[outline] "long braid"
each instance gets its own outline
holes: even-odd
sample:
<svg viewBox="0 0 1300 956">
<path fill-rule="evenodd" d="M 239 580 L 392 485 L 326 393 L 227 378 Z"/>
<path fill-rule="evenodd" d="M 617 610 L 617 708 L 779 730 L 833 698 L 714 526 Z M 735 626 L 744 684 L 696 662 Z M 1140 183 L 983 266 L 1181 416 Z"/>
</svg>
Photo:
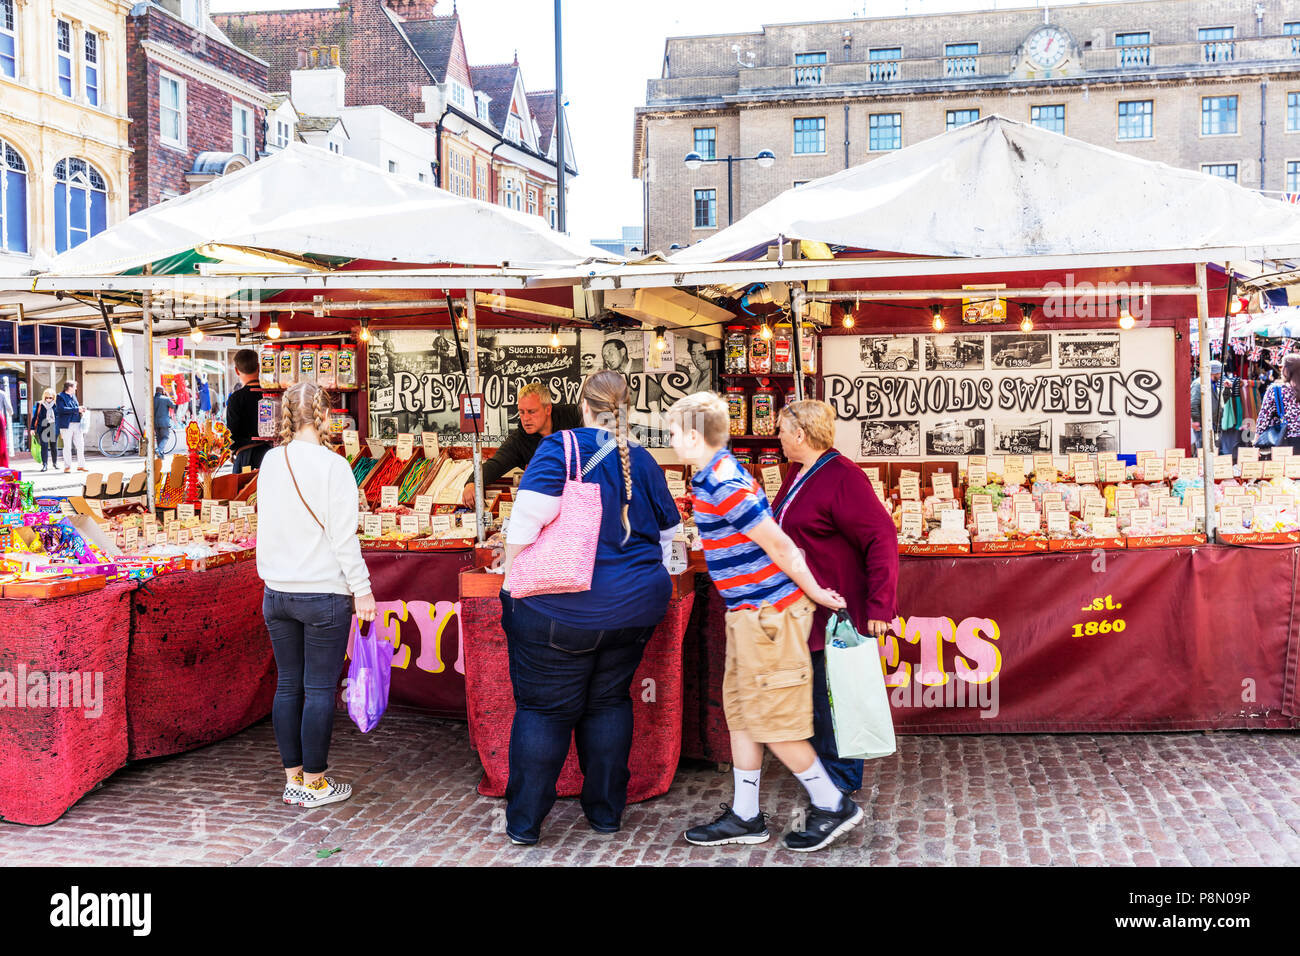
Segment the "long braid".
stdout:
<svg viewBox="0 0 1300 956">
<path fill-rule="evenodd" d="M 628 439 L 628 416 L 626 403 L 619 401 L 617 405 L 617 416 L 616 439 L 625 488 L 625 498 L 621 514 L 622 522 L 625 532 L 623 543 L 627 542 L 631 533 L 629 518 L 629 510 L 632 497 L 632 475 Z"/>
<path fill-rule="evenodd" d="M 326 440 L 327 434 L 328 415 L 331 407 L 329 395 L 324 389 L 317 387 L 312 402 L 314 424 L 322 441 Z"/>
<path fill-rule="evenodd" d="M 286 394 L 282 399 L 281 408 L 281 417 L 280 438 L 283 444 L 287 444 L 292 440 L 295 433 L 295 429 L 293 424 L 292 403 Z"/>
</svg>

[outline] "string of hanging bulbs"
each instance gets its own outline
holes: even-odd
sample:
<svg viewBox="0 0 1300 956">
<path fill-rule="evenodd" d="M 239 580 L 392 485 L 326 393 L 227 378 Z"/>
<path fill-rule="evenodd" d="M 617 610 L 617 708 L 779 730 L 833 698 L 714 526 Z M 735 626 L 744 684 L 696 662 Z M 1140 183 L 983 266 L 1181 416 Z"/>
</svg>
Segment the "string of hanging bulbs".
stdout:
<svg viewBox="0 0 1300 956">
<path fill-rule="evenodd" d="M 936 332 L 941 332 L 947 327 L 942 304 L 934 303 L 924 306 L 903 305 L 895 302 L 873 304 L 883 305 L 887 304 L 894 308 L 927 308 L 930 314 L 930 327 Z M 1120 298 L 1117 302 L 1117 324 L 1120 329 L 1127 331 L 1136 327 L 1137 321 L 1132 311 L 1129 298 Z M 1017 303 L 1021 316 L 1018 326 L 1022 333 L 1032 332 L 1035 326 L 1033 315 L 1037 306 L 1028 302 Z M 856 296 L 852 308 L 845 307 L 840 323 L 844 329 L 852 329 L 856 327 L 856 315 L 862 308 L 862 299 Z M 1230 300 L 1229 310 L 1232 315 L 1238 314 L 1246 308 L 1245 300 Z M 765 334 L 766 324 L 760 327 L 760 335 L 764 338 L 770 338 L 770 329 Z"/>
</svg>

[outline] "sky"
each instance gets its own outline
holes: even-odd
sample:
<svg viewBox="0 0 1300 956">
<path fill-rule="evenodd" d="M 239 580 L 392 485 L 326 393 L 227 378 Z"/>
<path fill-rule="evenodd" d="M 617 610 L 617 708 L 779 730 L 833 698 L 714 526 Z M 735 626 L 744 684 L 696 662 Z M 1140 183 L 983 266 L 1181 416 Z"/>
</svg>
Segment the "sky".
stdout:
<svg viewBox="0 0 1300 956">
<path fill-rule="evenodd" d="M 579 176 L 570 181 L 567 230 L 578 240 L 619 238 L 623 226 L 641 226 L 642 198 L 640 182 L 632 178 L 633 109 L 645 105 L 646 80 L 660 76 L 665 39 L 670 36 L 756 31 L 764 24 L 1034 6 L 1034 0 L 804 0 L 796 6 L 785 0 L 657 0 L 650 4 L 619 0 L 561 0 L 565 96 Z M 509 63 L 517 52 L 527 90 L 549 90 L 555 87 L 554 3 L 543 0 L 456 0 L 470 64 Z M 211 0 L 213 12 L 329 7 L 335 3 L 282 0 Z M 435 15 L 451 15 L 453 0 L 439 0 Z"/>
</svg>

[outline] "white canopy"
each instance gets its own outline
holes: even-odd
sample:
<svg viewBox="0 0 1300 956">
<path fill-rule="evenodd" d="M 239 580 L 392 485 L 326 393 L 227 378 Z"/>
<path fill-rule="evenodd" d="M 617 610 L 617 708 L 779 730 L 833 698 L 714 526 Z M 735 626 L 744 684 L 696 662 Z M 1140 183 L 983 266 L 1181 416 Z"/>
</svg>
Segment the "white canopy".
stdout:
<svg viewBox="0 0 1300 956">
<path fill-rule="evenodd" d="M 238 249 L 264 250 L 289 257 L 313 255 L 337 259 L 362 259 L 405 263 L 524 267 L 609 259 L 609 254 L 550 229 L 540 217 L 456 195 L 428 184 L 400 179 L 373 166 L 308 145 L 292 143 L 284 150 L 182 196 L 144 210 L 52 260 L 48 272 L 65 275 L 111 275 L 198 250 L 206 258 L 248 266 Z"/>
<path fill-rule="evenodd" d="M 1138 158 L 994 115 L 877 159 L 787 191 L 724 230 L 670 257 L 672 263 L 699 263 L 764 257 L 779 235 L 847 247 L 925 256 L 1006 257 L 1259 247 L 1262 259 L 1300 255 L 1300 210 L 1217 177 Z"/>
</svg>

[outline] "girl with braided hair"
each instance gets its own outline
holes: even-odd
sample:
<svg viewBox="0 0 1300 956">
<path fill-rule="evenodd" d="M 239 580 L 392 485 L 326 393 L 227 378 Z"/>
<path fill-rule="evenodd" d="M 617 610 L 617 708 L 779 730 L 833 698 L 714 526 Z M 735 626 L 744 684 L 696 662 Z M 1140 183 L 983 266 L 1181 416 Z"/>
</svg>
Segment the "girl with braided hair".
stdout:
<svg viewBox="0 0 1300 956">
<path fill-rule="evenodd" d="M 325 775 L 334 716 L 334 702 L 354 612 L 361 621 L 374 620 L 375 602 L 357 536 L 359 506 L 356 483 L 346 459 L 322 446 L 331 402 L 328 392 L 307 381 L 289 387 L 282 396 L 281 444 L 265 454 L 258 477 L 258 524 L 257 569 L 265 585 L 263 611 L 277 664 L 278 678 L 272 713 L 274 731 L 285 770 L 284 802 L 311 808 L 348 799 L 352 787 Z"/>
<path fill-rule="evenodd" d="M 574 429 L 584 481 L 599 484 L 602 514 L 591 589 L 586 592 L 540 595 L 516 600 L 502 590 L 502 625 L 506 635 L 516 707 L 509 750 L 507 833 L 513 843 L 528 845 L 538 842 L 541 825 L 556 799 L 556 782 L 574 737 L 584 775 L 582 807 L 592 829 L 606 834 L 618 831 L 626 802 L 633 720 L 630 685 L 649 639 L 666 612 L 672 586 L 666 566 L 681 519 L 662 471 L 649 452 L 629 439 L 629 392 L 625 376 L 607 369 L 586 378 L 579 397 L 585 427 Z M 566 477 L 565 432 L 556 432 L 542 440 L 521 481 L 511 515 L 503 561 L 507 574 L 515 556 L 558 515 Z"/>
</svg>

